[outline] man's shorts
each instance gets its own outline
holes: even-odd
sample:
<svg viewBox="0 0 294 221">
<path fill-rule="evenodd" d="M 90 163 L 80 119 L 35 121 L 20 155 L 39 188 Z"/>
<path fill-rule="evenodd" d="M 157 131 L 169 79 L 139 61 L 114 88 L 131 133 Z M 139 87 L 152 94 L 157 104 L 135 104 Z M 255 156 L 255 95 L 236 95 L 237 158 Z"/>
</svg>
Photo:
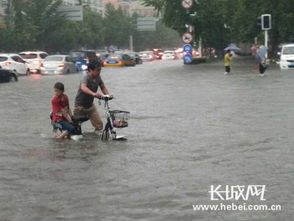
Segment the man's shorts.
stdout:
<svg viewBox="0 0 294 221">
<path fill-rule="evenodd" d="M 93 106 L 89 108 L 80 107 L 75 107 L 73 111 L 75 117 L 76 116 L 85 116 L 89 118 L 92 124 L 96 131 L 97 130 L 102 130 L 103 128 L 103 121 L 102 121 L 98 112 L 95 106 L 93 104 Z"/>
</svg>

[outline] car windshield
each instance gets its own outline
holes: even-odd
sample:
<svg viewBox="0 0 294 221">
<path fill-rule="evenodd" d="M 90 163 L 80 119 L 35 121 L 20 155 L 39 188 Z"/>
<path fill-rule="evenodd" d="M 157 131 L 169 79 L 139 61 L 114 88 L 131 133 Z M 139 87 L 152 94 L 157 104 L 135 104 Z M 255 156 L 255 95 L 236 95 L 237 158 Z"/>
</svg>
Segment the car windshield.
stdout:
<svg viewBox="0 0 294 221">
<path fill-rule="evenodd" d="M 95 58 L 96 57 L 96 53 L 94 52 L 86 52 L 86 56 L 91 58 Z"/>
<path fill-rule="evenodd" d="M 27 59 L 36 59 L 38 57 L 37 54 L 33 53 L 24 53 L 20 54 L 22 58 Z"/>
<path fill-rule="evenodd" d="M 59 56 L 50 56 L 46 58 L 45 61 L 63 61 L 63 57 Z"/>
<path fill-rule="evenodd" d="M 111 55 L 108 57 L 108 59 L 117 60 L 121 58 L 121 55 L 115 54 Z"/>
<path fill-rule="evenodd" d="M 294 54 L 294 47 L 285 47 L 283 51 L 283 54 L 286 55 Z"/>
<path fill-rule="evenodd" d="M 0 58 L 0 62 L 7 61 L 9 59 L 6 57 L 1 56 Z"/>
<path fill-rule="evenodd" d="M 86 54 L 83 52 L 74 52 L 70 53 L 71 57 L 76 58 L 82 58 L 86 57 Z"/>
<path fill-rule="evenodd" d="M 140 52 L 141 55 L 151 55 L 153 53 L 151 52 L 145 51 L 147 52 Z"/>
</svg>

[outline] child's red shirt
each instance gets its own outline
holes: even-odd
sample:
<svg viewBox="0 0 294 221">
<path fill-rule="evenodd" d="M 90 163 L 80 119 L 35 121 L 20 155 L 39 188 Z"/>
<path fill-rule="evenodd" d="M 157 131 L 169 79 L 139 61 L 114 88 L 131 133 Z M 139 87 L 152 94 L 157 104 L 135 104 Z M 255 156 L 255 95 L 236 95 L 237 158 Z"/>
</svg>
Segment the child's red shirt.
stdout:
<svg viewBox="0 0 294 221">
<path fill-rule="evenodd" d="M 51 101 L 52 107 L 52 118 L 53 122 L 66 121 L 68 121 L 63 117 L 62 113 L 62 109 L 67 108 L 69 108 L 69 101 L 67 95 L 63 94 L 61 97 L 55 96 L 53 97 Z"/>
</svg>

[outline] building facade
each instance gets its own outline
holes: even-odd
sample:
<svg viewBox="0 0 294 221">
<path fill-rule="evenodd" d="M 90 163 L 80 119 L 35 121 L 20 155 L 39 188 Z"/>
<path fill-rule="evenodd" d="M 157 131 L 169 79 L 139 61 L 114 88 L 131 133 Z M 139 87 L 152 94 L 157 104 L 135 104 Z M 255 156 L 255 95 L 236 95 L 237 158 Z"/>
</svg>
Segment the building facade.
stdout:
<svg viewBox="0 0 294 221">
<path fill-rule="evenodd" d="M 0 0 L 0 20 L 1 22 L 4 21 L 4 16 L 5 18 L 6 11 L 8 4 L 8 0 Z"/>
<path fill-rule="evenodd" d="M 64 4 L 67 5 L 78 5 L 82 4 L 83 6 L 87 6 L 93 11 L 102 14 L 104 14 L 104 0 L 63 0 Z"/>
<path fill-rule="evenodd" d="M 142 17 L 156 17 L 157 15 L 157 13 L 153 6 L 148 6 L 148 7 L 142 4 L 144 3 L 142 1 L 118 0 L 104 0 L 105 5 L 110 3 L 111 4 L 116 8 L 121 8 L 127 15 L 131 16 L 134 14 L 136 14 Z"/>
<path fill-rule="evenodd" d="M 157 15 L 157 11 L 151 6 L 147 6 L 143 5 L 142 1 L 134 1 L 130 3 L 130 15 L 136 14 L 142 17 L 156 17 Z"/>
</svg>

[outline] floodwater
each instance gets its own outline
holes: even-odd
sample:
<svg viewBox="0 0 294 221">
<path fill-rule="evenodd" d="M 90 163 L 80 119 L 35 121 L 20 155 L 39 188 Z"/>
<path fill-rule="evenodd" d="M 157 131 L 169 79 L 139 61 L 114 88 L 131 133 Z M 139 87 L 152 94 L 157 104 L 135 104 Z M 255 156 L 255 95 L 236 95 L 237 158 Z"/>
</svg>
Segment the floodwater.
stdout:
<svg viewBox="0 0 294 221">
<path fill-rule="evenodd" d="M 50 101 L 53 93 L 52 88 L 56 81 L 64 82 L 72 105 L 82 73 L 62 76 L 40 76 L 20 77 L 19 82 L 0 85 L 0 221 L 7 221 L 147 221 L 176 221 L 213 220 L 288 221 L 293 220 L 293 199 L 294 89 L 294 72 L 282 72 L 275 68 L 269 70 L 264 78 L 259 78 L 248 60 L 236 59 L 231 76 L 224 76 L 222 63 L 206 64 L 195 66 L 183 66 L 181 61 L 154 62 L 128 68 L 104 68 L 102 74 L 104 81 L 115 98 L 111 103 L 112 108 L 131 111 L 130 127 L 118 132 L 128 136 L 128 142 L 102 142 L 98 139 L 89 122 L 84 123 L 85 139 L 77 142 L 71 140 L 55 141 L 49 119 Z M 282 205 L 282 211 L 194 211 L 192 204 L 211 204 L 209 192 L 211 185 L 266 185 L 265 202 L 258 201 L 253 203 L 270 205 L 277 204 Z M 98 111 L 104 117 L 102 105 Z"/>
</svg>

